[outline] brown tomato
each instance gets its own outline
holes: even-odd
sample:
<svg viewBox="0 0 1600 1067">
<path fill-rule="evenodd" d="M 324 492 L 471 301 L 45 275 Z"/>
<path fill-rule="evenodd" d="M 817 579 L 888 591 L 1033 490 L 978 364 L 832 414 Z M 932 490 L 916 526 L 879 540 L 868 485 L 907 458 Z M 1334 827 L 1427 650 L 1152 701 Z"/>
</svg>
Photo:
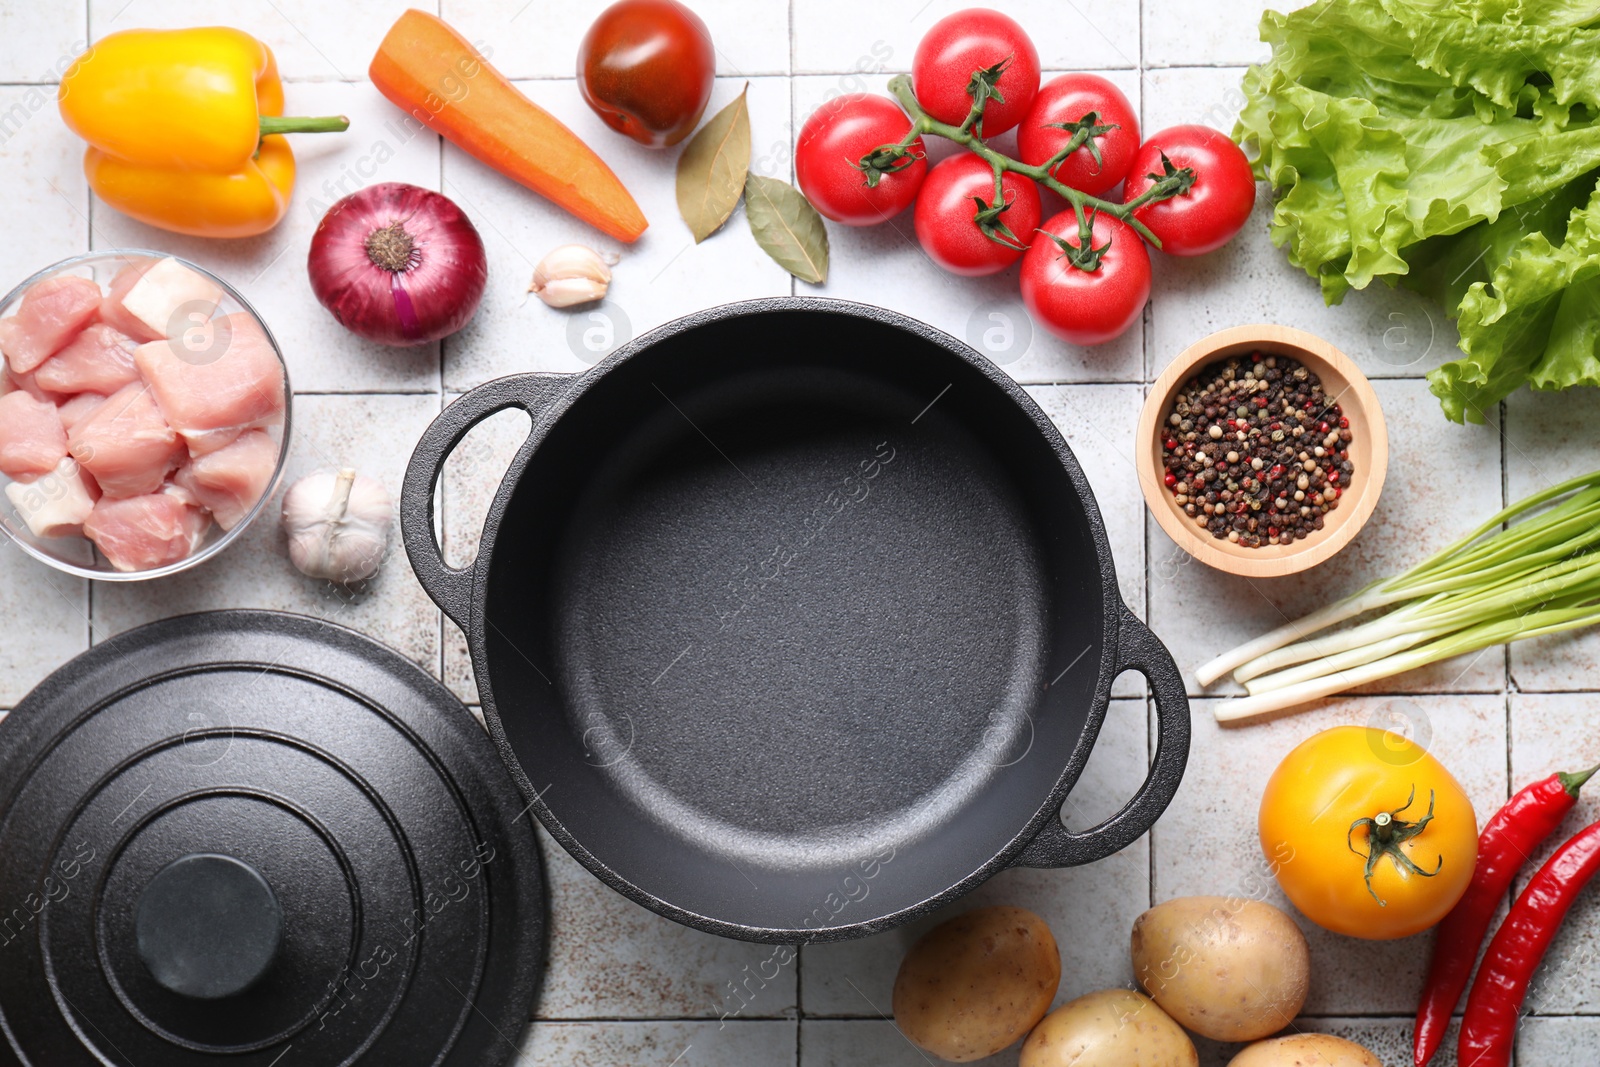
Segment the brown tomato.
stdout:
<svg viewBox="0 0 1600 1067">
<path fill-rule="evenodd" d="M 585 101 L 610 127 L 647 146 L 657 148 L 678 144 L 696 127 L 711 94 L 716 58 L 707 26 L 694 12 L 676 0 L 620 0 L 601 13 L 582 40 L 577 61 L 578 84 Z"/>
</svg>

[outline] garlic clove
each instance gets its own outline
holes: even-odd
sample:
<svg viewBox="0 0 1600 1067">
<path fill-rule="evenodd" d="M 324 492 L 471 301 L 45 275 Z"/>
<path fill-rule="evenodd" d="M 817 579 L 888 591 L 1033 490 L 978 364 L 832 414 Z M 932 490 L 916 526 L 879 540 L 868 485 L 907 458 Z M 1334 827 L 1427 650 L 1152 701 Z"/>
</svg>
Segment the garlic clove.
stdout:
<svg viewBox="0 0 1600 1067">
<path fill-rule="evenodd" d="M 615 255 L 604 256 L 585 246 L 570 243 L 548 252 L 536 267 L 528 290 L 552 307 L 567 307 L 602 299 L 607 293 L 612 276 L 609 266 L 618 261 Z"/>
<path fill-rule="evenodd" d="M 307 576 L 347 584 L 365 579 L 376 573 L 386 553 L 393 512 L 392 499 L 379 481 L 348 468 L 337 469 L 321 469 L 298 480 L 285 494 L 281 515 L 292 563 Z"/>
<path fill-rule="evenodd" d="M 534 290 L 545 304 L 554 308 L 564 308 L 597 301 L 605 297 L 609 286 L 604 282 L 599 282 L 586 278 L 565 278 L 549 281 L 540 289 Z"/>
</svg>

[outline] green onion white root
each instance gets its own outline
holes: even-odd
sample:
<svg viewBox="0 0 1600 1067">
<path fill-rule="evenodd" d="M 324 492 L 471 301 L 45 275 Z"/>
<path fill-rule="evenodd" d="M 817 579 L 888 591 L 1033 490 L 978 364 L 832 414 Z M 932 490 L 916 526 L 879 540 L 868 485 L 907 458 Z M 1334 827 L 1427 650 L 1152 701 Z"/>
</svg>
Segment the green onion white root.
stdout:
<svg viewBox="0 0 1600 1067">
<path fill-rule="evenodd" d="M 1218 703 L 1217 720 L 1237 722 L 1276 714 L 1428 664 L 1496 645 L 1600 623 L 1600 470 L 1539 492 L 1497 513 L 1471 533 L 1396 577 L 1377 582 L 1342 600 L 1269 632 L 1201 666 L 1195 674 L 1202 685 L 1211 685 L 1230 671 L 1250 695 Z M 1331 629 L 1365 616 L 1371 617 L 1336 631 Z"/>
</svg>

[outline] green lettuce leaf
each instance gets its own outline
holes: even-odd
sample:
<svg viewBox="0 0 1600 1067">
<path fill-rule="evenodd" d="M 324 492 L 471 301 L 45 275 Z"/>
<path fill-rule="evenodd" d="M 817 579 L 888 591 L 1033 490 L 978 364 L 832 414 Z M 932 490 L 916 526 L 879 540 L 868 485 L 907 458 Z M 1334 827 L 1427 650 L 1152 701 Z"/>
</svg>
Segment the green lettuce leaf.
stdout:
<svg viewBox="0 0 1600 1067">
<path fill-rule="evenodd" d="M 1291 261 L 1319 280 L 1330 303 L 1382 276 L 1407 273 L 1404 249 L 1417 242 L 1496 218 L 1505 208 L 1544 196 L 1600 164 L 1600 126 L 1591 125 L 1585 106 L 1558 102 L 1550 87 L 1526 85 L 1528 59 L 1515 54 L 1504 69 L 1519 68 L 1524 85 L 1513 92 L 1505 87 L 1509 74 L 1490 80 L 1499 100 L 1454 83 L 1451 74 L 1421 67 L 1414 52 L 1432 34 L 1432 61 L 1442 62 L 1452 44 L 1444 27 L 1468 22 L 1456 13 L 1466 5 L 1449 3 L 1422 19 L 1419 6 L 1392 0 L 1326 0 L 1288 15 L 1267 12 L 1261 35 L 1276 47 L 1272 62 L 1246 72 L 1246 100 L 1236 136 L 1258 152 L 1258 173 L 1286 192 L 1277 203 L 1272 224 L 1274 241 L 1289 245 Z M 1580 31 L 1548 32 L 1561 41 Z M 1600 33 L 1592 33 L 1596 54 L 1600 56 Z M 1393 12 L 1406 12 L 1413 21 L 1401 22 Z M 1482 73 L 1465 54 L 1459 61 Z"/>
<path fill-rule="evenodd" d="M 1600 151 L 1600 0 L 1320 0 L 1288 15 L 1266 12 L 1260 29 L 1273 57 L 1244 76 L 1245 100 L 1234 136 L 1256 155 L 1257 174 L 1277 187 L 1270 235 L 1295 264 L 1318 281 L 1329 304 L 1379 278 L 1433 294 L 1457 320 L 1466 357 L 1434 372 L 1433 385 L 1451 419 L 1482 419 L 1482 411 L 1525 382 L 1543 389 L 1595 382 L 1599 249 L 1592 234 L 1600 232 L 1591 198 Z"/>
<path fill-rule="evenodd" d="M 1489 282 L 1474 281 L 1460 301 L 1457 323 L 1465 358 L 1442 365 L 1429 375 L 1431 391 L 1440 398 L 1446 414 L 1454 421 L 1485 422 L 1485 413 L 1525 382 L 1537 389 L 1562 389 L 1578 385 L 1600 386 L 1600 194 L 1597 189 L 1585 205 L 1572 213 L 1559 245 L 1539 230 L 1521 237 L 1504 261 L 1494 268 Z"/>
<path fill-rule="evenodd" d="M 1543 233 L 1551 243 L 1559 244 L 1564 238 L 1570 216 L 1587 202 L 1597 176 L 1593 173 L 1542 198 L 1509 208 L 1493 222 L 1487 222 L 1450 235 L 1429 238 L 1408 250 L 1407 258 L 1410 270 L 1398 283 L 1436 301 L 1455 319 L 1461 301 L 1474 284 L 1491 282 L 1495 269 L 1504 264 L 1523 237 L 1534 232 Z"/>
</svg>

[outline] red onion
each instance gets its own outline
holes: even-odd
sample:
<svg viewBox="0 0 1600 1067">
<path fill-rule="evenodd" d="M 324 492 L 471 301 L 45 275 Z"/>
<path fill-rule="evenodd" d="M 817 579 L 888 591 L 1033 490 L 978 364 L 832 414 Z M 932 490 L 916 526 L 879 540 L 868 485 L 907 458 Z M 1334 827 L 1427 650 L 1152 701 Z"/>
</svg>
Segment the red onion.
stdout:
<svg viewBox="0 0 1600 1067">
<path fill-rule="evenodd" d="M 362 337 L 389 345 L 406 346 L 428 343 L 457 331 L 473 316 L 485 289 L 487 272 L 485 250 L 477 230 L 455 202 L 436 192 L 404 183 L 388 182 L 368 187 L 338 201 L 326 212 L 312 239 L 308 264 L 310 282 L 317 298 L 343 326 Z"/>
</svg>

